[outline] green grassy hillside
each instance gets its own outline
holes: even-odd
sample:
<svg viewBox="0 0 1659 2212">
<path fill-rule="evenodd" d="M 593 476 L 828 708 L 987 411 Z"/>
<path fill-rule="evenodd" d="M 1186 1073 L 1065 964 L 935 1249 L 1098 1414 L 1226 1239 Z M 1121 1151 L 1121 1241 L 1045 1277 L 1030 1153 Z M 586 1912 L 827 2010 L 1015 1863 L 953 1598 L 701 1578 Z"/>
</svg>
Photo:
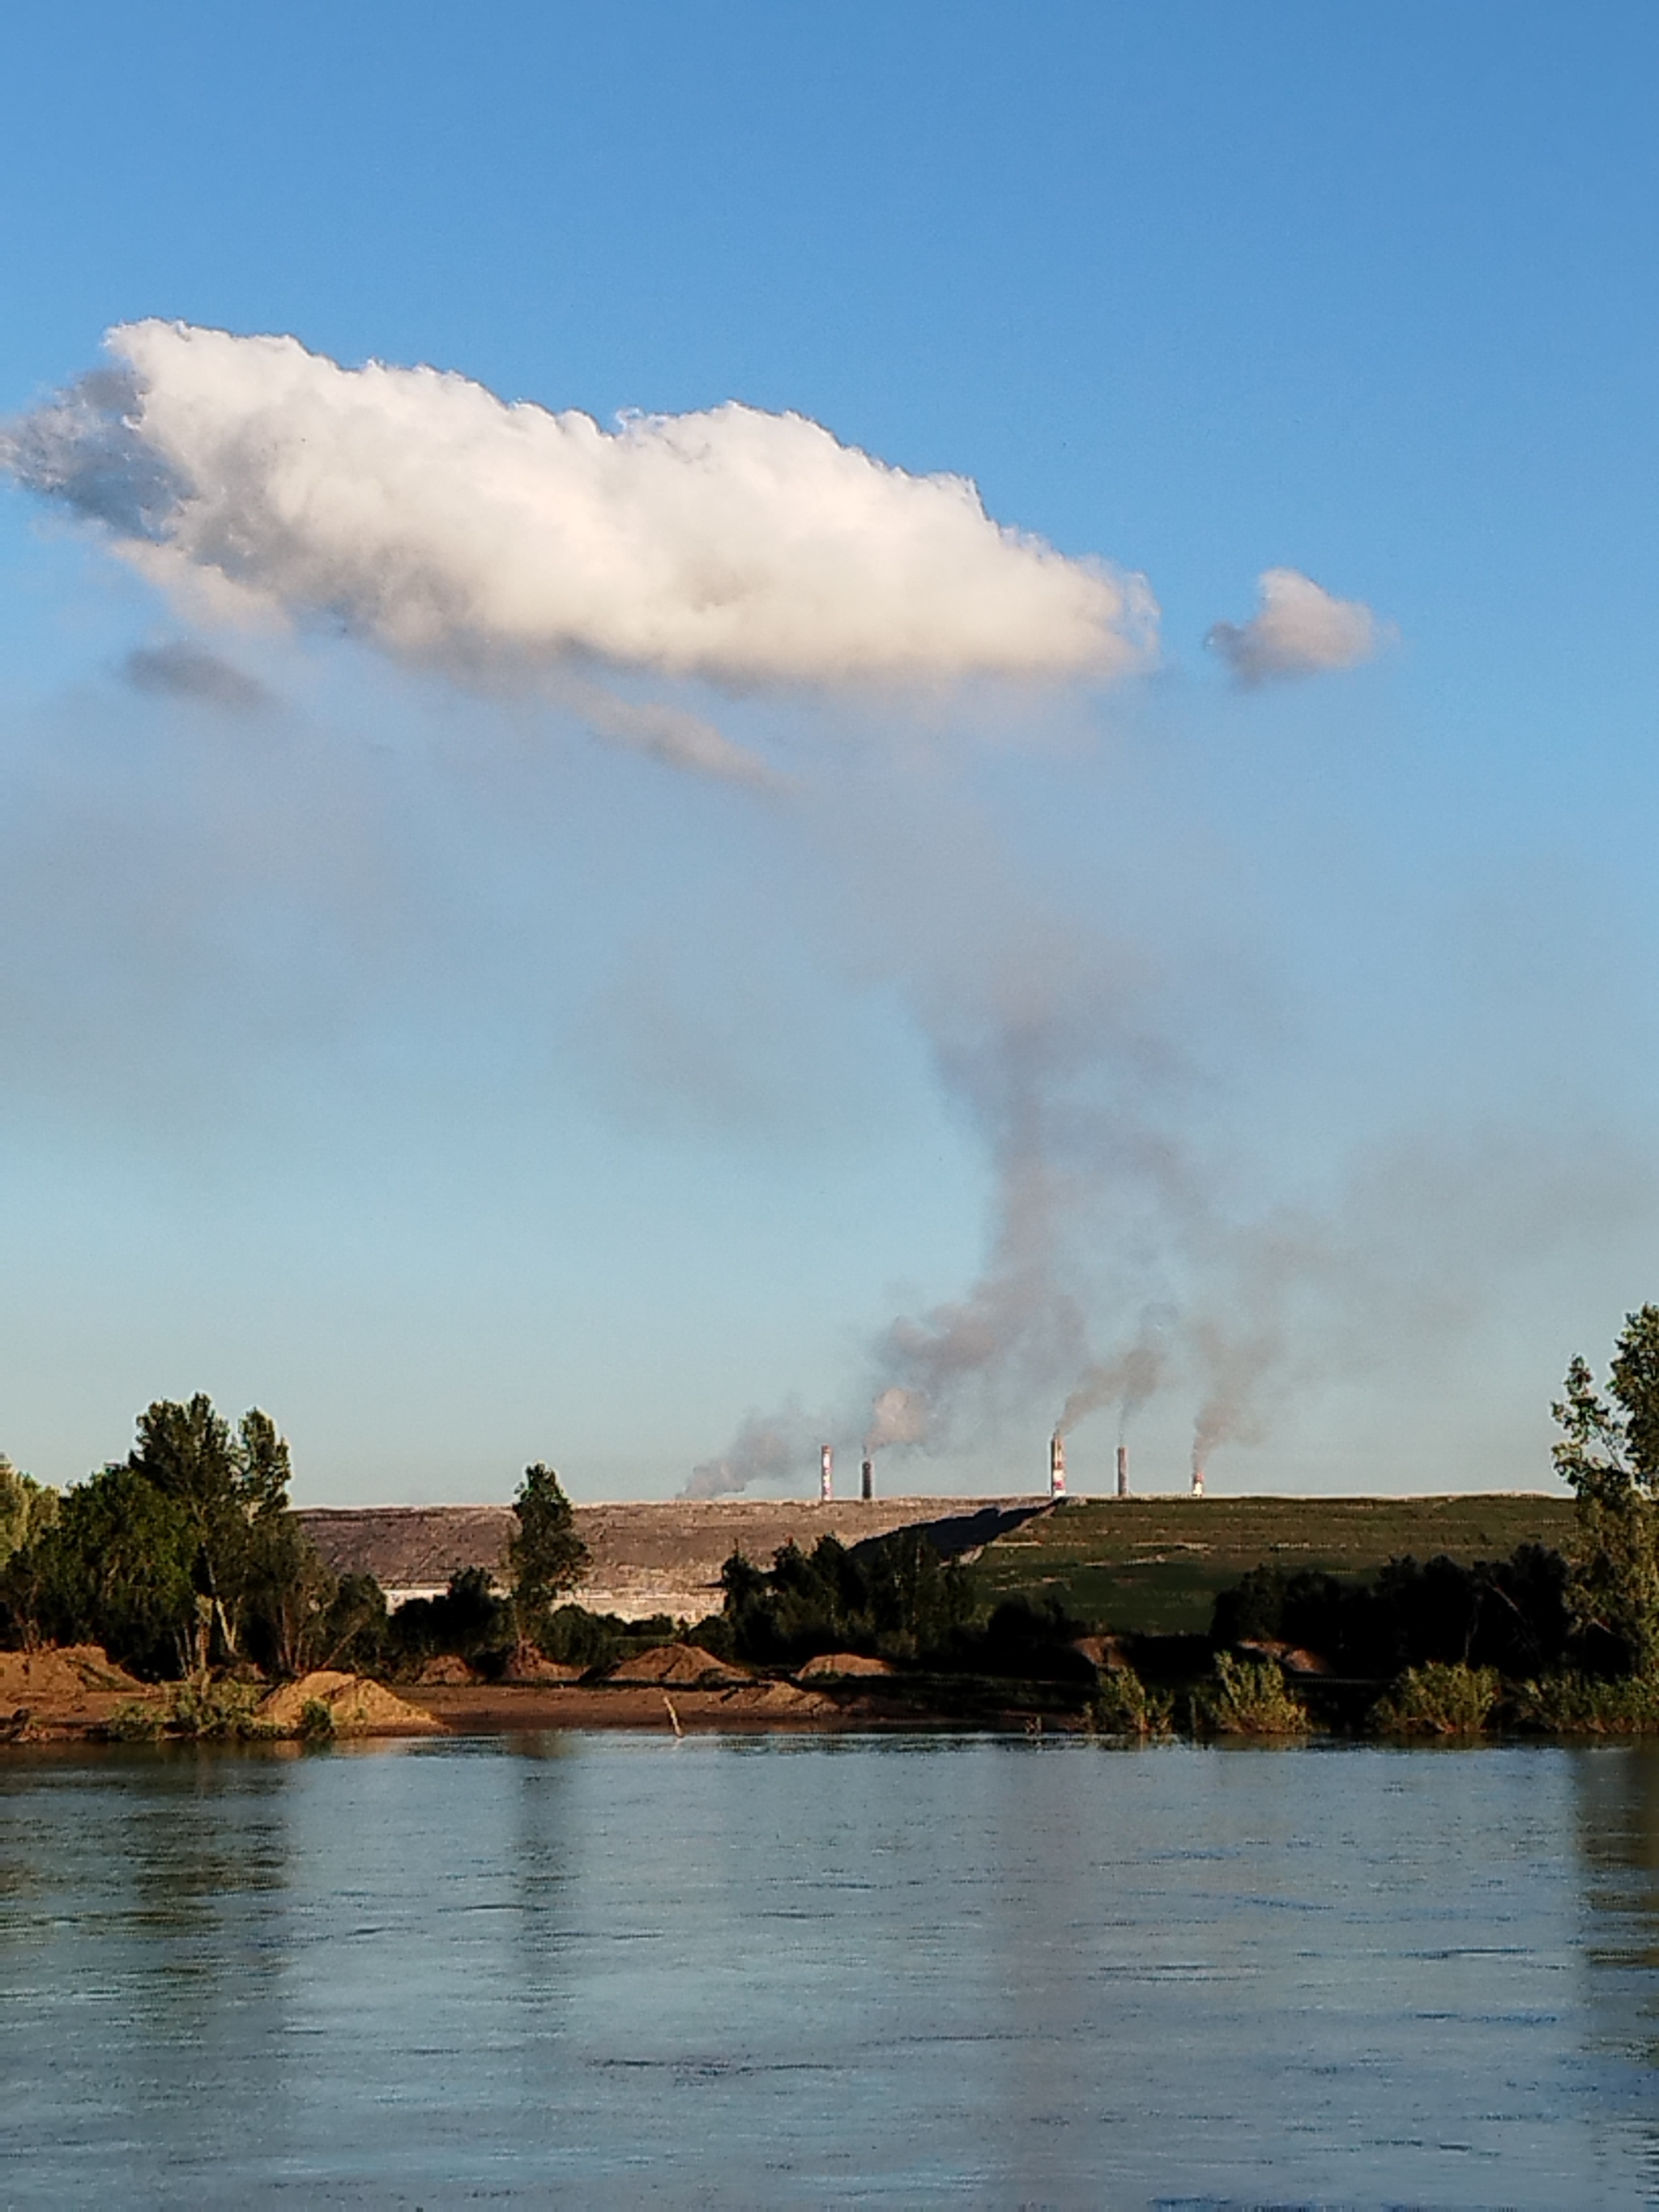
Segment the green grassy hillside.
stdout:
<svg viewBox="0 0 1659 2212">
<path fill-rule="evenodd" d="M 1564 1547 L 1573 1523 L 1571 1498 L 1514 1492 L 1412 1498 L 1069 1499 L 986 1547 L 975 1571 L 988 1597 L 1021 1591 L 1038 1598 L 1056 1593 L 1074 1614 L 1120 1631 L 1158 1633 L 1200 1632 L 1208 1629 L 1213 1595 L 1258 1565 L 1276 1559 L 1287 1573 L 1306 1569 L 1348 1573 L 1375 1571 L 1393 1556 L 1448 1556 L 1462 1563 L 1506 1556 L 1524 1542 Z"/>
</svg>

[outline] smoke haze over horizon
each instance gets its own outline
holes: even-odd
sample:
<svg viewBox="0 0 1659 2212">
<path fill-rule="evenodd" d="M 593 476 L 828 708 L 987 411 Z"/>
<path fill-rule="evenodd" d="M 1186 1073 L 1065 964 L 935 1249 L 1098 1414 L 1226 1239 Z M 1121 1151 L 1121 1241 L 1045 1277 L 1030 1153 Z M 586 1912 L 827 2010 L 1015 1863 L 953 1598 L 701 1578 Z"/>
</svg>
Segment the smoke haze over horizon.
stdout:
<svg viewBox="0 0 1659 2212">
<path fill-rule="evenodd" d="M 1183 1489 L 1195 1449 L 1216 1491 L 1547 1483 L 1550 1398 L 1572 1352 L 1596 1358 L 1653 1283 L 1659 941 L 1648 298 L 1658 160 L 1644 100 L 1659 32 L 1632 14 L 1593 41 L 1540 10 L 1500 39 L 1494 11 L 1425 13 L 1407 39 L 1360 15 L 1152 15 L 1060 5 L 1045 37 L 1008 45 L 1006 9 L 873 10 L 848 24 L 756 7 L 438 24 L 369 1 L 337 22 L 104 17 L 65 68 L 56 25 L 20 18 L 9 55 L 28 90 L 0 148 L 14 311 L 0 334 L 0 1450 L 59 1483 L 125 1450 L 134 1411 L 160 1394 L 268 1406 L 294 1442 L 302 1498 L 499 1498 L 539 1458 L 582 1498 L 814 1487 L 821 1442 L 892 1490 L 1040 1488 L 1057 1428 L 1076 1489 L 1107 1488 L 1122 1434 L 1141 1489 Z"/>
</svg>

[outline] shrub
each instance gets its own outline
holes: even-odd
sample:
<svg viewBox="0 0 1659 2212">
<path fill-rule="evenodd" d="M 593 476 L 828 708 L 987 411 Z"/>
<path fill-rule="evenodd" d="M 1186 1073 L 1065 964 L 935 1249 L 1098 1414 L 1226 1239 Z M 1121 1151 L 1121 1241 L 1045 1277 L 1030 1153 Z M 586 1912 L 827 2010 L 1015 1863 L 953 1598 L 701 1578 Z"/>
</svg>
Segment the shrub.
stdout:
<svg viewBox="0 0 1659 2212">
<path fill-rule="evenodd" d="M 1526 1726 L 1560 1734 L 1625 1735 L 1659 1731 L 1659 1681 L 1638 1675 L 1606 1679 L 1577 1672 L 1568 1672 L 1524 1683 L 1516 1695 L 1516 1717 Z"/>
<path fill-rule="evenodd" d="M 827 1534 L 806 1554 L 791 1541 L 775 1553 L 769 1571 L 734 1553 L 722 1570 L 725 1609 L 732 1655 L 750 1664 L 793 1666 L 821 1653 L 848 1650 L 902 1661 L 939 1658 L 964 1632 L 974 1611 L 971 1589 L 960 1563 L 945 1560 L 922 1530 L 906 1528 L 848 1547 Z"/>
<path fill-rule="evenodd" d="M 1306 1709 L 1286 1692 L 1281 1670 L 1275 1663 L 1241 1661 L 1224 1652 L 1216 1656 L 1214 1685 L 1201 1687 L 1194 1696 L 1194 1717 L 1199 1726 L 1213 1734 L 1282 1737 L 1306 1735 L 1310 1725 Z"/>
<path fill-rule="evenodd" d="M 1379 1732 L 1393 1735 L 1441 1737 L 1477 1735 L 1484 1729 L 1500 1698 L 1500 1680 L 1494 1668 L 1472 1668 L 1460 1662 L 1433 1662 L 1407 1669 L 1372 1711 L 1371 1723 Z"/>
<path fill-rule="evenodd" d="M 299 1735 L 303 1741 L 313 1744 L 332 1742 L 336 1733 L 335 1717 L 331 1708 L 322 1699 L 313 1698 L 305 1701 L 299 1719 Z"/>
<path fill-rule="evenodd" d="M 562 1665 L 575 1666 L 586 1670 L 610 1663 L 621 1656 L 629 1626 L 617 1615 L 593 1613 L 577 1604 L 561 1605 L 544 1616 L 535 1641 L 544 1656 Z"/>
<path fill-rule="evenodd" d="M 194 1741 L 240 1741 L 264 1739 L 276 1732 L 255 1713 L 261 1691 L 258 1683 L 198 1680 L 177 1684 L 166 1699 L 129 1700 L 118 1708 L 102 1730 L 107 1740 L 127 1742 L 153 1742 L 165 1739 Z"/>
<path fill-rule="evenodd" d="M 273 1732 L 254 1717 L 261 1690 L 257 1684 L 230 1680 L 183 1682 L 174 1690 L 165 1724 L 167 1735 L 194 1740 L 235 1741 L 259 1737 Z"/>
<path fill-rule="evenodd" d="M 391 1615 L 384 1633 L 386 1655 L 392 1666 L 416 1670 L 428 1659 L 439 1656 L 457 1656 L 488 1672 L 493 1661 L 503 1665 L 517 1638 L 512 1602 L 496 1593 L 493 1576 L 483 1567 L 470 1567 L 453 1575 L 444 1595 L 434 1599 L 411 1599 Z"/>
<path fill-rule="evenodd" d="M 1558 1667 L 1571 1635 L 1565 1562 L 1558 1553 L 1528 1544 L 1507 1559 L 1464 1565 L 1442 1556 L 1422 1563 L 1410 1557 L 1392 1559 L 1374 1575 L 1339 1577 L 1313 1570 L 1286 1576 L 1275 1562 L 1255 1570 L 1215 1599 L 1212 1638 L 1220 1647 L 1271 1638 L 1317 1651 L 1341 1674 L 1386 1680 L 1432 1662 L 1494 1668 L 1511 1678 Z"/>
<path fill-rule="evenodd" d="M 1148 1690 L 1134 1670 L 1121 1667 L 1104 1673 L 1088 1711 L 1088 1723 L 1091 1732 L 1111 1736 L 1163 1739 L 1172 1734 L 1172 1700 L 1167 1693 Z"/>
<path fill-rule="evenodd" d="M 122 1742 L 155 1742 L 164 1734 L 166 1716 L 163 1711 L 146 1701 L 130 1700 L 117 1708 L 105 1725 L 104 1735 L 110 1741 Z"/>
</svg>

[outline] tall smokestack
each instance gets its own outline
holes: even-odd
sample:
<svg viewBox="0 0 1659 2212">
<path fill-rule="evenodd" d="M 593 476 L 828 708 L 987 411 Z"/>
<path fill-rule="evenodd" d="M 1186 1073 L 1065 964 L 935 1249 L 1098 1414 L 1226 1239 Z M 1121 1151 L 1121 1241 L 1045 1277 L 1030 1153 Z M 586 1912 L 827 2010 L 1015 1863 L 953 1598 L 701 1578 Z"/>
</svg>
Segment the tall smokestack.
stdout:
<svg viewBox="0 0 1659 2212">
<path fill-rule="evenodd" d="M 862 1461 L 861 1472 L 861 1498 L 867 1502 L 873 1498 L 873 1465 L 872 1458 L 866 1457 Z"/>
<path fill-rule="evenodd" d="M 826 1443 L 821 1447 L 820 1494 L 821 1502 L 831 1502 L 833 1498 L 833 1447 Z"/>
<path fill-rule="evenodd" d="M 1057 1430 L 1051 1439 L 1049 1462 L 1049 1492 L 1052 1501 L 1062 1498 L 1066 1494 L 1065 1449 L 1063 1436 Z"/>
<path fill-rule="evenodd" d="M 1128 1457 L 1127 1446 L 1120 1443 L 1116 1450 L 1116 1495 L 1121 1499 L 1129 1497 L 1128 1475 Z"/>
<path fill-rule="evenodd" d="M 1205 1493 L 1205 1470 L 1202 1463 L 1195 1459 L 1193 1465 L 1191 1494 L 1195 1498 L 1202 1498 Z"/>
</svg>

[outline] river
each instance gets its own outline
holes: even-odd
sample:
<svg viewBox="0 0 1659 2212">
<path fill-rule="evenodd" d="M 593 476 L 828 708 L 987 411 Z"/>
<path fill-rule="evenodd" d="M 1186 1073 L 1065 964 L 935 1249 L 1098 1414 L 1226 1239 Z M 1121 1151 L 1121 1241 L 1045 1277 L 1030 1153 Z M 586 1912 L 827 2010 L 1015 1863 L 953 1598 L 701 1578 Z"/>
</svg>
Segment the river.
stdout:
<svg viewBox="0 0 1659 2212">
<path fill-rule="evenodd" d="M 1110 1749 L 1083 1740 L 943 1736 L 669 1738 L 567 1735 L 337 1748 L 12 1753 L 0 1768 L 0 2133 L 7 2205 L 470 2203 L 1616 2206 L 1659 2199 L 1659 1749 Z"/>
</svg>

